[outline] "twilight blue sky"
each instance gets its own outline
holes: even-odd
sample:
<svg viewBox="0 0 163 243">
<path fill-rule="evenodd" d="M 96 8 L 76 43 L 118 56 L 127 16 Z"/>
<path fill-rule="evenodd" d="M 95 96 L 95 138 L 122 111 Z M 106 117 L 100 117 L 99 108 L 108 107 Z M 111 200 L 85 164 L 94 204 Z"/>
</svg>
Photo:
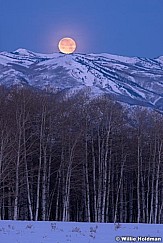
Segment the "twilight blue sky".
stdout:
<svg viewBox="0 0 163 243">
<path fill-rule="evenodd" d="M 130 56 L 151 57 L 155 57 L 163 55 L 163 0 L 0 0 L 0 51 L 13 51 L 19 48 L 25 48 L 35 52 L 46 53 L 51 53 L 59 51 L 57 45 L 59 40 L 64 37 L 71 37 L 75 39 L 77 43 L 77 52 L 82 53 L 107 53 Z"/>
</svg>

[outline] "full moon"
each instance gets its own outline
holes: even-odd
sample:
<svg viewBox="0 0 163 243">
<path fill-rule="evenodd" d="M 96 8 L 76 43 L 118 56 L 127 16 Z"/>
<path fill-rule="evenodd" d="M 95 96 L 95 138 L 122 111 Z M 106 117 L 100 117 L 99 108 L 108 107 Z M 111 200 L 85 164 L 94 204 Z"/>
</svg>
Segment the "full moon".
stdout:
<svg viewBox="0 0 163 243">
<path fill-rule="evenodd" d="M 61 39 L 59 42 L 58 47 L 60 51 L 61 52 L 66 54 L 70 54 L 74 52 L 76 49 L 76 42 L 71 38 L 66 37 L 66 38 Z"/>
</svg>

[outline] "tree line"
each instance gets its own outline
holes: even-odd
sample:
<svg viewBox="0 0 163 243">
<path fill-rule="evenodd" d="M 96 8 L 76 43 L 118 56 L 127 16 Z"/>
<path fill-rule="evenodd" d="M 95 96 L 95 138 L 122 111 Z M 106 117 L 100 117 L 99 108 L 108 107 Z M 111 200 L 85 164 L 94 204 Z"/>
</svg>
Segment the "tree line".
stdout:
<svg viewBox="0 0 163 243">
<path fill-rule="evenodd" d="M 99 222 L 131 222 L 154 223 L 163 223 L 163 116 L 155 111 L 140 107 L 126 108 L 108 96 L 102 96 L 92 99 L 87 91 L 82 91 L 70 96 L 60 92 L 55 94 L 31 89 L 14 87 L 9 89 L 1 86 L 0 91 L 0 219 L 27 220 L 45 220 Z"/>
</svg>

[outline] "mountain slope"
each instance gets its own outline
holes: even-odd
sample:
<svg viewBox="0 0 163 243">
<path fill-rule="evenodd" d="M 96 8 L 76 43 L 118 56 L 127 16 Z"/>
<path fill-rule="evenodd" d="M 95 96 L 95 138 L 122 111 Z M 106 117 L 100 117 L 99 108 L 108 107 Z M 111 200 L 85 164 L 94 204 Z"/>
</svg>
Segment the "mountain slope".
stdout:
<svg viewBox="0 0 163 243">
<path fill-rule="evenodd" d="M 163 57 L 152 59 L 134 57 L 132 58 L 107 54 L 77 54 L 65 55 L 60 53 L 48 54 L 39 54 L 23 49 L 19 49 L 12 53 L 5 52 L 0 52 L 0 84 L 8 86 L 15 85 L 13 84 L 28 85 L 42 89 L 46 88 L 50 89 L 69 90 L 73 91 L 88 87 L 91 91 L 92 94 L 96 95 L 106 93 L 112 94 L 118 100 L 130 104 L 140 105 L 154 108 L 163 111 Z"/>
</svg>

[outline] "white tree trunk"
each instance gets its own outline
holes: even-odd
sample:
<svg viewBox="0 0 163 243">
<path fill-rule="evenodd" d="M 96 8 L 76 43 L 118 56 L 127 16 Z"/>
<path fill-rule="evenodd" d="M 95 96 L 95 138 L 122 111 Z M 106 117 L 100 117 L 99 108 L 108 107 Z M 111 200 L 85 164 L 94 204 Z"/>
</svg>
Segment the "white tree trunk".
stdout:
<svg viewBox="0 0 163 243">
<path fill-rule="evenodd" d="M 156 146 L 157 146 L 156 142 L 157 144 L 156 139 L 155 137 L 155 144 L 153 153 L 153 157 L 152 168 L 153 169 L 152 174 L 151 190 L 151 198 L 150 209 L 150 213 L 149 222 L 150 224 L 153 223 L 154 213 L 154 204 L 153 206 L 154 202 L 154 187 L 155 175 L 155 171 L 156 155 Z"/>
<path fill-rule="evenodd" d="M 84 172 L 85 176 L 86 192 L 86 201 L 87 221 L 89 222 L 91 221 L 90 210 L 90 195 L 89 184 L 88 169 L 88 151 L 87 142 L 88 144 L 87 139 L 87 134 L 84 136 L 86 136 L 85 141 L 86 139 L 85 144 L 85 164 L 84 166 L 85 170 Z"/>
<path fill-rule="evenodd" d="M 18 146 L 17 155 L 16 166 L 16 170 L 15 185 L 15 193 L 14 208 L 14 220 L 17 220 L 18 218 L 18 205 L 19 189 L 19 174 L 20 158 L 20 154 L 21 138 L 21 131 L 19 130 Z"/>
<path fill-rule="evenodd" d="M 42 152 L 43 140 L 43 136 L 45 121 L 45 114 L 44 107 L 41 115 L 40 135 L 39 144 L 39 163 L 38 167 L 37 184 L 36 201 L 36 206 L 35 217 L 35 221 L 39 220 L 38 219 L 38 216 L 40 204 L 40 189 L 41 179 L 41 175 L 42 159 Z"/>
<path fill-rule="evenodd" d="M 93 134 L 92 137 L 92 165 L 93 169 L 92 167 L 93 171 L 93 195 L 94 199 L 93 204 L 94 217 L 94 221 L 97 222 L 97 200 L 96 185 L 96 163 L 95 156 L 94 147 Z"/>
<path fill-rule="evenodd" d="M 137 155 L 137 212 L 138 210 L 137 215 L 137 223 L 141 222 L 140 221 L 141 206 L 140 199 L 140 152 L 141 154 L 140 149 L 141 149 L 140 146 L 140 137 L 138 136 Z"/>
<path fill-rule="evenodd" d="M 159 192 L 158 190 L 160 189 L 158 187 L 159 183 L 160 167 L 161 162 L 162 146 L 162 142 L 163 144 L 162 140 L 161 143 L 157 146 L 159 146 L 158 151 L 158 163 L 157 168 L 156 179 L 155 194 L 156 194 L 155 197 L 155 214 L 154 221 L 155 225 L 157 222 L 158 215 L 159 199 L 158 200 Z"/>
<path fill-rule="evenodd" d="M 46 193 L 47 185 L 47 161 L 46 146 L 44 146 L 43 152 L 44 150 L 43 161 L 43 169 L 42 184 L 42 220 L 44 221 L 46 220 L 47 212 L 47 191 Z"/>
<path fill-rule="evenodd" d="M 115 224 L 117 222 L 117 218 L 118 206 L 120 191 L 121 187 L 123 178 L 124 166 L 126 159 L 126 155 L 124 158 L 122 157 L 123 162 L 122 160 L 121 170 L 119 183 L 118 187 L 116 200 L 115 207 L 114 222 Z"/>
</svg>

